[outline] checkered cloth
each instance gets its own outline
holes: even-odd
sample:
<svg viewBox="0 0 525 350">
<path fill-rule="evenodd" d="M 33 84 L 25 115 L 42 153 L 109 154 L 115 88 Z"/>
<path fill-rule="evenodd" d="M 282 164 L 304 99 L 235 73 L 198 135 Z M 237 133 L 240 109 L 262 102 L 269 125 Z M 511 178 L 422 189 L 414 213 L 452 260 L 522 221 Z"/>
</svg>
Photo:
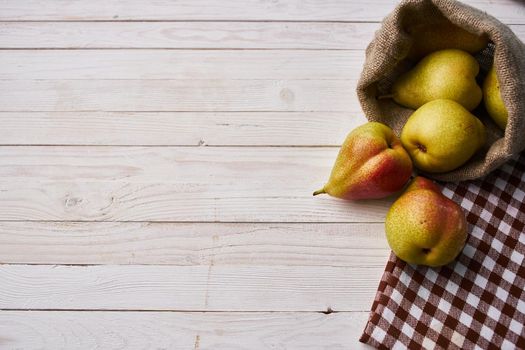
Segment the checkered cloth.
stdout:
<svg viewBox="0 0 525 350">
<path fill-rule="evenodd" d="M 465 248 L 455 262 L 440 268 L 430 268 L 408 264 L 391 255 L 378 289 L 369 320 L 360 341 L 382 349 L 525 349 L 525 228 L 525 153 L 518 159 L 510 162 L 481 180 L 444 185 L 443 193 L 461 205 L 466 212 L 470 233 Z"/>
</svg>

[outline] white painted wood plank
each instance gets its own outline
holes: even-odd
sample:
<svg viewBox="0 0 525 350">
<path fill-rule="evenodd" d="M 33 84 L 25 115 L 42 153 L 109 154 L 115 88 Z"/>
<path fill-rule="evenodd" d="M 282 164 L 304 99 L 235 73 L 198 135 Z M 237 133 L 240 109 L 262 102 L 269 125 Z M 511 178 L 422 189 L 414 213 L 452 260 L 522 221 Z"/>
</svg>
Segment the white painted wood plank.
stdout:
<svg viewBox="0 0 525 350">
<path fill-rule="evenodd" d="M 384 234 L 384 224 L 292 224 L 286 223 L 272 224 L 206 223 L 97 223 L 61 222 L 0 222 L 0 263 L 35 264 L 147 264 L 187 266 L 192 265 L 253 265 L 381 267 L 385 265 L 389 250 Z"/>
<path fill-rule="evenodd" d="M 66 221 L 100 221 L 223 222 L 382 222 L 393 199 L 374 200 L 355 202 L 339 200 L 326 196 L 319 198 L 312 198 L 310 188 L 319 188 L 304 184 L 302 191 L 295 188 L 291 190 L 280 185 L 273 189 L 269 184 L 249 183 L 241 186 L 233 184 L 226 185 L 180 184 L 105 182 L 34 182 L 28 181 L 20 182 L 12 181 L 0 184 L 0 220 L 45 221 L 51 220 Z M 306 178 L 307 172 L 300 175 Z"/>
<path fill-rule="evenodd" d="M 357 342 L 368 319 L 368 312 L 348 312 L 325 315 L 321 313 L 199 313 L 177 312 L 113 312 L 39 311 L 0 311 L 0 345 L 5 348 L 30 350 L 35 349 L 168 349 L 177 350 L 198 349 L 248 349 L 309 349 L 313 350 L 326 349 L 373 349 L 368 346 Z"/>
<path fill-rule="evenodd" d="M 198 144 L 202 139 L 208 144 L 287 144 L 292 145 L 333 144 L 355 125 L 354 121 L 365 119 L 355 117 L 361 115 L 359 106 L 354 104 L 355 110 L 348 113 L 353 117 L 338 113 L 311 114 L 307 113 L 264 113 L 165 114 L 161 113 L 67 113 L 63 114 L 51 113 L 0 113 L 4 134 L 0 142 L 7 144 L 165 144 L 170 145 Z M 230 77 L 244 79 L 273 79 L 287 76 L 302 79 L 321 79 L 358 78 L 362 53 L 356 54 L 350 51 L 338 58 L 339 52 L 321 51 L 292 51 L 280 52 L 252 51 L 245 55 L 243 51 L 182 51 L 180 58 L 176 52 L 161 51 L 157 60 L 155 51 L 59 51 L 0 51 L 0 76 L 7 78 L 26 79 L 32 76 L 39 79 L 47 78 L 86 79 L 106 77 L 113 79 L 128 79 L 133 78 L 157 79 L 163 76 L 169 77 L 202 79 L 211 78 L 218 79 Z M 27 81 L 21 93 L 26 108 L 26 89 L 32 89 Z M 180 65 L 176 64 L 170 69 L 171 60 L 179 60 Z M 10 90 L 14 82 L 5 82 Z M 6 109 L 12 103 L 6 99 Z M 234 60 L 235 52 L 239 52 L 238 58 Z M 69 82 L 56 82 L 57 86 Z M 152 60 L 160 63 L 151 65 Z"/>
<path fill-rule="evenodd" d="M 324 184 L 327 179 L 338 148 L 312 148 L 262 147 L 252 148 L 220 147 L 1 147 L 0 154 L 0 220 L 137 221 L 146 221 L 309 222 L 383 222 L 387 209 L 394 198 L 353 202 L 335 199 L 328 196 L 312 197 L 312 192 Z"/>
<path fill-rule="evenodd" d="M 202 48 L 225 49 L 241 48 L 246 49 L 364 49 L 373 36 L 374 31 L 380 26 L 376 23 L 292 23 L 270 22 L 100 22 L 0 22 L 0 48 L 161 48 L 198 49 Z"/>
<path fill-rule="evenodd" d="M 222 111 L 355 111 L 359 105 L 355 93 L 356 81 L 336 80 L 63 80 L 59 81 L 49 80 L 20 81 L 4 80 L 0 82 L 0 110 L 7 111 Z"/>
<path fill-rule="evenodd" d="M 0 48 L 34 49 L 43 48 L 78 49 L 114 48 L 209 49 L 299 49 L 364 50 L 374 37 L 374 32 L 381 27 L 379 23 L 325 23 L 251 22 L 79 22 L 0 22 Z M 523 41 L 525 37 L 525 30 L 523 25 L 510 26 Z"/>
<path fill-rule="evenodd" d="M 94 266 L 31 265 L 0 265 L 0 309 L 137 310 L 218 311 L 323 311 L 330 309 L 337 311 L 367 311 L 373 300 L 377 286 L 385 267 L 332 267 L 298 266 L 149 266 L 142 265 L 122 266 L 101 265 Z"/>
<path fill-rule="evenodd" d="M 181 112 L 0 112 L 0 124 L 2 128 L 0 144 L 7 145 L 168 145 L 174 146 L 183 145 L 220 145 L 235 146 L 266 145 L 335 146 L 340 144 L 349 131 L 367 121 L 359 107 L 356 111 L 342 112 L 228 112 L 224 113 L 196 112 L 185 113 Z"/>
<path fill-rule="evenodd" d="M 360 50 L 210 50 L 125 50 L 0 50 L 0 79 L 20 80 L 25 79 L 49 79 L 53 80 L 70 79 L 215 79 L 343 79 L 355 80 L 359 78 L 365 55 L 364 51 Z"/>
<path fill-rule="evenodd" d="M 45 221 L 49 220 L 70 221 L 117 221 L 236 222 L 382 222 L 393 199 L 353 202 L 338 200 L 326 196 L 321 198 L 312 198 L 310 190 L 311 186 L 305 186 L 301 194 L 290 193 L 278 186 L 279 193 L 274 189 L 259 188 L 260 184 L 254 183 L 240 187 L 233 185 L 168 184 L 152 183 L 142 184 L 134 183 L 81 182 L 12 182 L 0 185 L 0 220 Z"/>
<path fill-rule="evenodd" d="M 0 13 L 0 20 L 163 20 L 281 20 L 304 21 L 379 21 L 387 14 L 392 11 L 398 2 L 394 0 L 355 0 L 351 1 L 339 0 L 290 0 L 268 1 L 250 0 L 246 1 L 228 0 L 215 1 L 205 0 L 185 0 L 173 2 L 168 0 L 161 0 L 149 3 L 145 7 L 143 1 L 138 0 L 116 1 L 92 0 L 87 2 L 80 0 L 27 0 L 23 1 L 15 0 L 3 0 Z M 508 23 L 525 23 L 525 6 L 518 1 L 508 0 L 463 0 L 463 2 L 487 12 Z"/>
<path fill-rule="evenodd" d="M 0 180 L 5 182 L 14 181 L 66 181 L 148 183 L 209 185 L 213 186 L 232 185 L 242 189 L 256 183 L 261 185 L 272 184 L 276 187 L 283 185 L 289 187 L 290 193 L 298 195 L 305 184 L 316 183 L 326 177 L 338 152 L 338 148 L 294 147 L 130 147 L 121 147 L 33 146 L 7 146 L 0 148 Z M 310 180 L 305 181 L 300 179 L 305 173 L 309 173 Z"/>
</svg>

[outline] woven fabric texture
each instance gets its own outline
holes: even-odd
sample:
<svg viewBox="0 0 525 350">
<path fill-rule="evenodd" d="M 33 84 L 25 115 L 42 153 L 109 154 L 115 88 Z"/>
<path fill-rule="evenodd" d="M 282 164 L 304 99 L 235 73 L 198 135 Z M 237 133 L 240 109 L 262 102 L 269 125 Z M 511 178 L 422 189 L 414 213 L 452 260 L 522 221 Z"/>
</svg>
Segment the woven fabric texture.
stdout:
<svg viewBox="0 0 525 350">
<path fill-rule="evenodd" d="M 452 263 L 440 268 L 432 268 L 408 264 L 391 255 L 380 283 L 368 322 L 360 341 L 381 349 L 525 349 L 525 153 L 518 158 L 512 160 L 499 169 L 482 179 L 455 184 L 449 183 L 443 186 L 443 193 L 461 205 L 467 215 L 469 238 L 460 256 Z"/>
<path fill-rule="evenodd" d="M 498 128 L 485 111 L 482 103 L 472 113 L 482 120 L 487 129 L 487 143 L 481 151 L 464 165 L 447 173 L 426 175 L 438 180 L 454 182 L 479 178 L 486 175 L 522 151 L 525 147 L 525 80 L 525 46 L 507 26 L 488 14 L 454 0 L 403 0 L 383 21 L 373 40 L 367 48 L 365 62 L 357 88 L 357 94 L 363 110 L 369 120 L 381 122 L 390 126 L 399 134 L 408 117 L 412 114 L 413 110 L 398 105 L 390 99 L 378 99 L 379 96 L 388 95 L 395 79 L 414 65 L 407 57 L 414 41 L 409 33 L 416 27 L 423 24 L 432 25 L 445 21 L 476 35 L 489 37 L 490 43 L 486 49 L 476 55 L 481 69 L 479 76 L 481 82 L 494 61 L 499 83 L 501 95 L 509 114 L 508 124 L 504 132 Z"/>
</svg>

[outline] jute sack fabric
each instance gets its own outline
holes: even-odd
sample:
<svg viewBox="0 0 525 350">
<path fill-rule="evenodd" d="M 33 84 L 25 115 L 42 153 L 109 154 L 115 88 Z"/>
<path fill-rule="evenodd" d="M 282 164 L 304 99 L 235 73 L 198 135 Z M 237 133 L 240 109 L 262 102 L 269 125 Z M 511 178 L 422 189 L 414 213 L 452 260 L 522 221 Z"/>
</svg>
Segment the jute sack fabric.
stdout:
<svg viewBox="0 0 525 350">
<path fill-rule="evenodd" d="M 406 119 L 415 111 L 398 105 L 392 99 L 378 99 L 379 96 L 388 95 L 392 84 L 398 76 L 413 67 L 414 63 L 407 59 L 413 40 L 410 34 L 411 28 L 426 23 L 431 25 L 447 20 L 473 34 L 486 35 L 490 41 L 488 47 L 475 56 L 480 64 L 480 73 L 478 77 L 480 86 L 485 75 L 494 61 L 503 100 L 509 115 L 508 124 L 504 132 L 496 126 L 484 109 L 483 102 L 472 113 L 481 119 L 487 129 L 487 142 L 484 148 L 480 151 L 464 165 L 450 172 L 438 174 L 424 174 L 437 180 L 454 182 L 479 178 L 489 173 L 525 149 L 525 46 L 507 26 L 488 14 L 469 6 L 454 0 L 404 0 L 383 20 L 381 28 L 376 32 L 375 37 L 366 49 L 366 59 L 357 88 L 357 94 L 363 110 L 368 120 L 381 122 L 392 127 L 399 136 Z"/>
</svg>

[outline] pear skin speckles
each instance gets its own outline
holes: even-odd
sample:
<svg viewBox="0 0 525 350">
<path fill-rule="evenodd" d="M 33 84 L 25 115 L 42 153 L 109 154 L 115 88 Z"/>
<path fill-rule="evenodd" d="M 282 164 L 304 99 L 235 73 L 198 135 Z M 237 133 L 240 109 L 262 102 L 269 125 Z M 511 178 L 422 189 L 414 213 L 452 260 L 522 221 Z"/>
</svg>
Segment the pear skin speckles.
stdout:
<svg viewBox="0 0 525 350">
<path fill-rule="evenodd" d="M 412 161 L 400 142 L 389 127 L 381 123 L 369 122 L 355 129 L 348 135 L 340 150 L 334 165 L 328 182 L 321 190 L 315 191 L 314 195 L 325 193 L 335 197 L 349 200 L 362 199 L 382 198 L 401 190 L 412 174 Z"/>
<path fill-rule="evenodd" d="M 487 75 L 484 81 L 483 86 L 483 98 L 486 109 L 490 116 L 501 129 L 505 130 L 507 124 L 508 118 L 508 112 L 505 106 L 501 95 L 497 76 L 495 67 L 492 66 Z"/>
<path fill-rule="evenodd" d="M 453 170 L 467 162 L 484 144 L 486 140 L 486 134 L 485 127 L 481 121 L 457 102 L 445 99 L 439 99 L 427 103 L 419 108 L 410 116 L 405 124 L 401 133 L 401 141 L 413 160 L 415 167 L 429 173 L 440 173 Z"/>
<path fill-rule="evenodd" d="M 385 225 L 387 239 L 391 248 L 398 257 L 406 262 L 431 266 L 440 266 L 448 263 L 455 259 L 464 246 L 467 236 L 467 224 L 465 216 L 460 206 L 453 201 L 442 195 L 440 191 L 436 191 L 430 180 L 417 177 L 401 197 L 394 202 L 387 214 Z M 412 187 L 415 182 L 417 187 Z M 430 182 L 425 185 L 425 181 Z"/>
<path fill-rule="evenodd" d="M 394 84 L 391 92 L 396 103 L 409 108 L 416 109 L 433 100 L 440 99 L 449 99 L 457 102 L 470 111 L 480 104 L 482 97 L 482 91 L 476 81 L 480 66 L 473 56 L 464 51 L 456 49 L 446 49 L 431 53 L 425 57 L 412 69 L 399 77 Z"/>
</svg>

